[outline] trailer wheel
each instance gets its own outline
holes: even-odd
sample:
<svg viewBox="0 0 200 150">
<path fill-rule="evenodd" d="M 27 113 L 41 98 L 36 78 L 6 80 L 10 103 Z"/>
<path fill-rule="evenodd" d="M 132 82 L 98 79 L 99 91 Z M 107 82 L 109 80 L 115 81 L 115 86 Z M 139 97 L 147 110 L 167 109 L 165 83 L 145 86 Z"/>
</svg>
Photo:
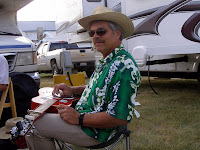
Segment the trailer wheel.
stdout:
<svg viewBox="0 0 200 150">
<path fill-rule="evenodd" d="M 13 85 L 14 94 L 16 109 L 18 118 L 19 117 L 25 117 L 23 116 L 27 115 L 27 110 L 30 109 L 31 109 L 31 99 L 34 97 L 38 96 L 39 85 L 35 82 L 35 80 L 25 73 L 13 72 L 8 75 L 11 77 Z M 12 118 L 12 113 L 10 108 L 5 108 L 3 111 L 0 121 L 0 126 L 4 126 L 6 121 L 7 120 L 11 118 Z M 7 104 L 9 101 L 10 103 L 10 99 L 8 96 L 6 99 Z M 1 143 L 0 145 L 2 146 Z M 2 150 L 2 147 L 1 148 Z"/>
<path fill-rule="evenodd" d="M 197 75 L 197 79 L 200 84 L 200 72 L 198 72 Z"/>
<path fill-rule="evenodd" d="M 57 64 L 53 64 L 52 69 L 53 76 L 54 75 L 59 74 L 59 70 Z"/>
<path fill-rule="evenodd" d="M 197 75 L 197 79 L 200 84 L 200 64 L 198 67 Z"/>
</svg>

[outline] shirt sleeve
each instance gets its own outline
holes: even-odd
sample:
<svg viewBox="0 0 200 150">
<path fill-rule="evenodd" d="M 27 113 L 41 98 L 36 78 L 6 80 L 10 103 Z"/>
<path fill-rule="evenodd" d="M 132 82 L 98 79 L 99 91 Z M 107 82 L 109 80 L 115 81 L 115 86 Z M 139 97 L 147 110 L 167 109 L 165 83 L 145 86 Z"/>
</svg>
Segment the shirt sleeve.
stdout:
<svg viewBox="0 0 200 150">
<path fill-rule="evenodd" d="M 9 74 L 8 65 L 7 61 L 4 56 L 0 55 L 0 84 L 8 84 L 9 82 Z"/>
<path fill-rule="evenodd" d="M 106 112 L 110 115 L 119 119 L 125 120 L 129 122 L 131 121 L 134 113 L 135 100 L 136 96 L 140 83 L 141 79 L 139 71 L 132 60 L 133 59 L 127 58 L 129 59 L 125 59 L 125 61 L 120 63 L 120 65 L 118 65 L 118 69 L 113 78 L 110 87 L 109 96 L 110 102 L 108 105 L 107 111 Z"/>
</svg>

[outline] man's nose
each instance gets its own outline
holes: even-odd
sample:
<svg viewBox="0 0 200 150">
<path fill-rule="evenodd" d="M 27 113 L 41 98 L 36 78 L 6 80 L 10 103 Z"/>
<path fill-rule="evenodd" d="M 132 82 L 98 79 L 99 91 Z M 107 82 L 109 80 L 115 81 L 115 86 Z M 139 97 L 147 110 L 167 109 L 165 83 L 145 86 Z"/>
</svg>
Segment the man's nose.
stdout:
<svg viewBox="0 0 200 150">
<path fill-rule="evenodd" d="M 100 37 L 95 31 L 93 38 L 95 38 Z"/>
</svg>

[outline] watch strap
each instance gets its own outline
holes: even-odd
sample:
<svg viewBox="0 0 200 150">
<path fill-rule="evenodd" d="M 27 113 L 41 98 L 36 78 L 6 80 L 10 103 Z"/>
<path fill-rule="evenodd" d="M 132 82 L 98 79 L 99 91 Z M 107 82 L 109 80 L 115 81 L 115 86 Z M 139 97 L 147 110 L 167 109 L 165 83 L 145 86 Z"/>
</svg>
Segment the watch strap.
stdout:
<svg viewBox="0 0 200 150">
<path fill-rule="evenodd" d="M 80 114 L 79 119 L 79 126 L 83 126 L 83 122 L 84 116 L 86 114 L 82 113 L 84 114 Z"/>
</svg>

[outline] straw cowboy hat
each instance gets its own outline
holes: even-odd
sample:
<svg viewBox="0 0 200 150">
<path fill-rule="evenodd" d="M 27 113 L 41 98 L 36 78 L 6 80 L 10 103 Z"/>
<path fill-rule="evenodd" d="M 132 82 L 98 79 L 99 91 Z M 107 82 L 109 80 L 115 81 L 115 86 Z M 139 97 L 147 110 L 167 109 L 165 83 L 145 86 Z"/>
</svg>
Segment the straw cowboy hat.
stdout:
<svg viewBox="0 0 200 150">
<path fill-rule="evenodd" d="M 12 135 L 8 134 L 11 129 L 15 126 L 16 126 L 16 124 L 18 121 L 22 121 L 24 119 L 21 117 L 15 117 L 17 118 L 12 118 L 7 120 L 4 127 L 0 128 L 0 139 L 9 139 L 11 136 Z"/>
<path fill-rule="evenodd" d="M 97 6 L 94 11 L 94 15 L 91 15 L 83 18 L 78 21 L 81 26 L 87 30 L 90 30 L 90 26 L 92 21 L 100 20 L 105 21 L 109 21 L 113 22 L 117 24 L 122 28 L 123 32 L 123 39 L 128 37 L 132 35 L 134 31 L 134 26 L 130 18 L 129 18 L 125 15 L 121 13 L 112 11 L 112 10 L 102 6 Z"/>
</svg>

